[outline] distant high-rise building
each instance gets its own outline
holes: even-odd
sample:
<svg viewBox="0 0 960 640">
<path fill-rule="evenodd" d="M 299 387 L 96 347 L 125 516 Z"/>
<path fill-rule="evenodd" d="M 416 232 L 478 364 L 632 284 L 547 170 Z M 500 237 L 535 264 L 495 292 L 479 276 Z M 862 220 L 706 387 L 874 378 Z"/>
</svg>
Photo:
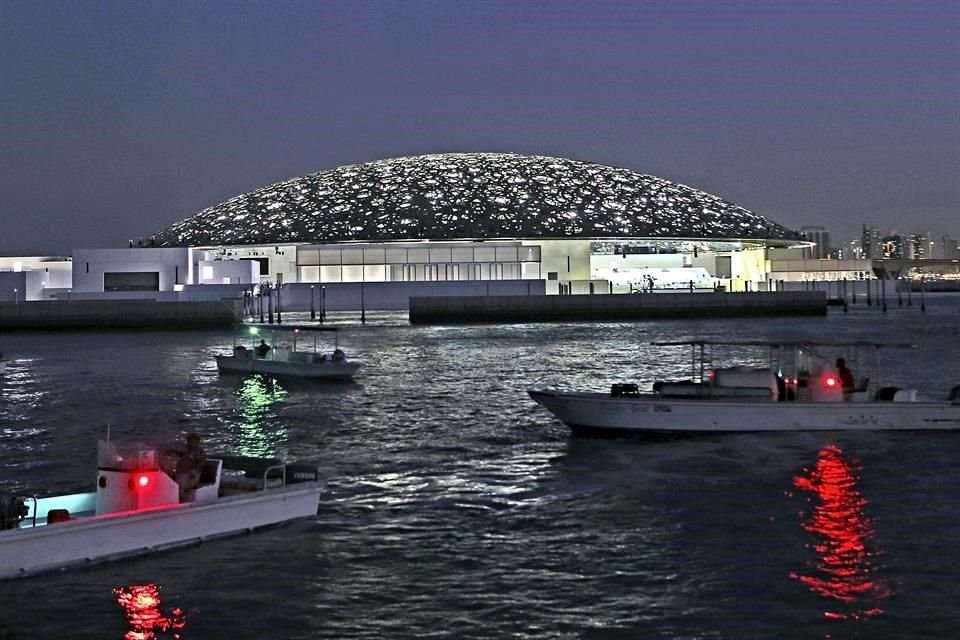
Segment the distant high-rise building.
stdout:
<svg viewBox="0 0 960 640">
<path fill-rule="evenodd" d="M 881 247 L 881 234 L 877 228 L 862 225 L 861 246 L 862 258 L 883 258 Z"/>
<path fill-rule="evenodd" d="M 880 240 L 880 248 L 878 254 L 870 256 L 871 258 L 894 259 L 900 259 L 905 257 L 903 250 L 904 246 L 902 237 L 897 234 L 887 236 L 883 236 Z"/>
<path fill-rule="evenodd" d="M 931 258 L 929 237 L 929 233 L 920 233 L 918 234 L 907 234 L 902 237 L 902 257 L 906 259 L 918 260 Z"/>
<path fill-rule="evenodd" d="M 955 260 L 960 259 L 960 247 L 957 240 L 945 234 L 942 238 L 941 246 L 942 244 L 943 256 L 944 259 Z"/>
<path fill-rule="evenodd" d="M 801 228 L 801 235 L 807 240 L 816 243 L 815 247 L 811 247 L 804 250 L 804 258 L 821 259 L 830 257 L 830 236 L 828 231 L 822 226 L 807 226 Z"/>
</svg>

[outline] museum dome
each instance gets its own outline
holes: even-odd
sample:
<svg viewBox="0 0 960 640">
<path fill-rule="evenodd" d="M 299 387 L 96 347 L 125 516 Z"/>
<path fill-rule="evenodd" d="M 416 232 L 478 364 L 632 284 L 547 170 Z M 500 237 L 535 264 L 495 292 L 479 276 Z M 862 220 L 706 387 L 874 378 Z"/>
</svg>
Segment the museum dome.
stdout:
<svg viewBox="0 0 960 640">
<path fill-rule="evenodd" d="M 397 158 L 340 167 L 283 181 L 236 196 L 180 221 L 148 239 L 149 246 L 212 246 L 289 243 L 328 243 L 357 241 L 462 240 L 524 238 L 655 238 L 788 241 L 800 238 L 795 232 L 721 198 L 681 184 L 620 168 L 562 158 L 498 153 L 450 153 Z"/>
</svg>

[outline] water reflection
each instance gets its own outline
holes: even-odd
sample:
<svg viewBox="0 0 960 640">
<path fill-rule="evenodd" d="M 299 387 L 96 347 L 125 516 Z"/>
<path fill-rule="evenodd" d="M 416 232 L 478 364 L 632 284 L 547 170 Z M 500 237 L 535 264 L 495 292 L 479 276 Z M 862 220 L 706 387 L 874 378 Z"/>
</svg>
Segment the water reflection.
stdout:
<svg viewBox="0 0 960 640">
<path fill-rule="evenodd" d="M 828 445 L 820 451 L 815 465 L 793 479 L 795 488 L 810 494 L 807 499 L 813 511 L 801 511 L 804 529 L 809 532 L 813 540 L 807 547 L 815 551 L 817 558 L 809 562 L 807 572 L 791 572 L 791 578 L 798 580 L 816 594 L 834 601 L 825 613 L 826 617 L 834 619 L 863 619 L 883 613 L 880 602 L 891 594 L 888 587 L 873 576 L 877 569 L 873 562 L 878 552 L 870 550 L 869 544 L 874 535 L 873 523 L 865 512 L 867 501 L 858 490 L 859 466 L 855 461 L 848 460 L 837 445 Z"/>
<path fill-rule="evenodd" d="M 124 640 L 151 640 L 159 638 L 158 633 L 170 632 L 170 637 L 178 640 L 181 636 L 181 631 L 186 625 L 186 614 L 179 608 L 173 608 L 165 615 L 161 609 L 160 586 L 152 583 L 143 585 L 134 585 L 114 588 L 113 593 L 118 604 L 123 610 L 131 629 L 124 634 Z"/>
<path fill-rule="evenodd" d="M 277 417 L 272 407 L 288 396 L 288 392 L 280 382 L 271 377 L 256 374 L 244 377 L 239 387 L 234 393 L 237 403 L 236 411 L 241 438 L 237 448 L 239 454 L 250 456 L 268 456 L 275 449 L 274 444 L 280 432 L 275 428 L 265 429 L 270 421 Z"/>
</svg>

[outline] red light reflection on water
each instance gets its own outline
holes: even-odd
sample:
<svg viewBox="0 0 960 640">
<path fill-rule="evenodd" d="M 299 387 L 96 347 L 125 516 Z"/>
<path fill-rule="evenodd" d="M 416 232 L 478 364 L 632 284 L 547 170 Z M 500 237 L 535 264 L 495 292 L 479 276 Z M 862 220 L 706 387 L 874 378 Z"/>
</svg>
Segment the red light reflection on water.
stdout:
<svg viewBox="0 0 960 640">
<path fill-rule="evenodd" d="M 117 587 L 112 590 L 131 627 L 124 635 L 124 640 L 156 640 L 158 632 L 171 632 L 171 637 L 176 640 L 180 638 L 180 631 L 186 624 L 184 612 L 178 608 L 173 608 L 167 616 L 161 610 L 160 587 L 153 583 L 144 585 L 132 585 L 128 587 Z"/>
<path fill-rule="evenodd" d="M 790 577 L 801 582 L 813 592 L 842 604 L 825 612 L 825 617 L 832 619 L 863 619 L 884 613 L 878 602 L 892 594 L 887 586 L 873 577 L 875 570 L 873 559 L 877 554 L 869 550 L 867 544 L 874 534 L 873 524 L 864 511 L 867 501 L 857 489 L 858 469 L 856 464 L 847 460 L 839 446 L 829 445 L 820 451 L 815 466 L 792 479 L 796 488 L 814 494 L 808 497 L 813 509 L 810 513 L 801 512 L 804 528 L 815 540 L 809 547 L 817 553 L 817 559 L 809 563 L 811 571 L 807 573 L 791 572 Z"/>
</svg>

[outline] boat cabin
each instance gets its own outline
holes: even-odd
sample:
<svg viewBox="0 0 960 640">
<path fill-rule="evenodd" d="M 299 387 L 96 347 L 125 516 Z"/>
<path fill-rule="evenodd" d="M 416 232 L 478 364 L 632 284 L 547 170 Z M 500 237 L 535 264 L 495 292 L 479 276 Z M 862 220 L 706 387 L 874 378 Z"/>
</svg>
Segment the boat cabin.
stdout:
<svg viewBox="0 0 960 640">
<path fill-rule="evenodd" d="M 118 444 L 100 440 L 98 444 L 96 491 L 45 497 L 17 497 L 1 504 L 0 529 L 37 527 L 76 519 L 171 508 L 188 503 L 211 503 L 224 496 L 285 487 L 290 484 L 320 480 L 318 469 L 310 464 L 287 464 L 278 459 L 235 456 L 223 456 L 207 459 L 201 471 L 198 485 L 192 490 L 182 491 L 174 479 L 177 456 L 173 449 L 158 448 L 139 443 Z"/>
<path fill-rule="evenodd" d="M 654 382 L 653 393 L 664 398 L 707 398 L 717 400 L 752 400 L 814 402 L 818 403 L 883 401 L 902 402 L 917 402 L 916 390 L 882 387 L 877 383 L 879 366 L 879 347 L 910 347 L 902 344 L 808 342 L 766 342 L 756 341 L 734 342 L 692 341 L 688 342 L 656 342 L 658 346 L 688 346 L 691 350 L 691 376 L 688 380 Z M 741 360 L 760 366 L 714 366 L 719 348 L 734 349 Z M 861 375 L 845 384 L 837 365 L 840 358 Z M 624 392 L 624 384 L 616 384 L 611 390 L 611 396 L 631 395 Z"/>
</svg>

